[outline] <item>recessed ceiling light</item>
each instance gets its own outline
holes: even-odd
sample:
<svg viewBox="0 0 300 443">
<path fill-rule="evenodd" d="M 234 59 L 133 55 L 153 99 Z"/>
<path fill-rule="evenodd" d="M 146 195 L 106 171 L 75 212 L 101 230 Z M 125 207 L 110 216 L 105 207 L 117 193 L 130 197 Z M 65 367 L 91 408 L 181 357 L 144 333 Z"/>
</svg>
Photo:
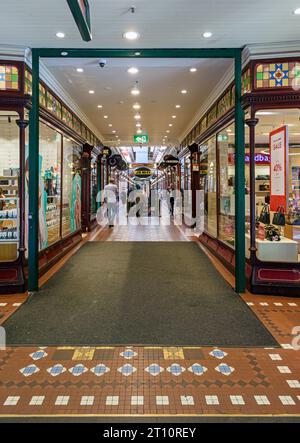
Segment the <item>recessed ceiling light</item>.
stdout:
<svg viewBox="0 0 300 443">
<path fill-rule="evenodd" d="M 93 90 L 89 90 L 89 94 L 94 94 L 96 92 Z"/>
<path fill-rule="evenodd" d="M 141 127 L 141 123 L 136 123 L 136 127 Z"/>
<path fill-rule="evenodd" d="M 193 67 L 191 69 L 190 67 L 190 72 L 197 72 L 197 68 Z"/>
<path fill-rule="evenodd" d="M 294 10 L 294 14 L 296 15 L 300 15 L 300 8 L 296 8 L 298 9 Z"/>
<path fill-rule="evenodd" d="M 176 119 L 176 115 L 172 115 L 172 118 L 175 119 Z"/>
<path fill-rule="evenodd" d="M 139 114 L 135 114 L 134 117 L 136 120 L 140 120 L 141 119 L 141 115 Z"/>
<path fill-rule="evenodd" d="M 141 134 L 142 132 L 141 128 L 140 130 L 139 128 L 136 132 L 138 133 L 136 134 Z"/>
<path fill-rule="evenodd" d="M 182 90 L 181 91 L 182 94 L 187 94 L 187 90 L 184 89 Z"/>
<path fill-rule="evenodd" d="M 114 130 L 111 132 L 115 134 L 117 132 Z"/>
<path fill-rule="evenodd" d="M 211 38 L 213 34 L 211 33 L 213 32 L 204 32 L 203 35 L 204 38 Z"/>
<path fill-rule="evenodd" d="M 62 32 L 57 32 L 56 35 L 56 37 L 60 38 L 64 38 L 65 36 L 66 35 Z"/>
<path fill-rule="evenodd" d="M 137 74 L 139 71 L 139 69 L 135 67 L 130 67 L 127 71 L 128 73 L 133 74 Z"/>
<path fill-rule="evenodd" d="M 135 96 L 139 95 L 140 94 L 140 90 L 136 87 L 135 87 L 131 89 L 131 94 Z"/>
<path fill-rule="evenodd" d="M 169 124 L 169 127 L 172 127 L 173 125 L 174 124 Z"/>
<path fill-rule="evenodd" d="M 109 117 L 106 115 L 104 115 L 104 119 L 107 119 Z"/>
<path fill-rule="evenodd" d="M 123 38 L 124 38 L 131 41 L 138 39 L 140 36 L 138 32 L 134 31 L 128 31 L 123 34 Z"/>
<path fill-rule="evenodd" d="M 176 105 L 175 107 L 179 109 L 180 107 L 181 109 L 181 105 Z"/>
<path fill-rule="evenodd" d="M 114 126 L 112 124 L 108 124 L 109 128 L 110 127 Z"/>
<path fill-rule="evenodd" d="M 170 130 L 166 130 L 166 133 L 170 133 Z"/>
<path fill-rule="evenodd" d="M 103 106 L 101 105 L 97 105 L 97 108 L 101 109 Z"/>
<path fill-rule="evenodd" d="M 142 107 L 137 103 L 133 105 L 133 109 L 138 110 Z"/>
<path fill-rule="evenodd" d="M 76 70 L 77 72 L 82 73 L 84 71 L 83 68 L 77 68 Z"/>
</svg>

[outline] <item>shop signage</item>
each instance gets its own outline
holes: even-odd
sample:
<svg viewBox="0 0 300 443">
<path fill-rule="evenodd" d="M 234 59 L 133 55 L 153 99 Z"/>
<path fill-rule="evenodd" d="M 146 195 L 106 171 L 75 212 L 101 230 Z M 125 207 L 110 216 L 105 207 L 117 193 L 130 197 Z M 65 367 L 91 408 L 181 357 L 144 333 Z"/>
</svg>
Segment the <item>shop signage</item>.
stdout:
<svg viewBox="0 0 300 443">
<path fill-rule="evenodd" d="M 150 168 L 144 167 L 137 167 L 133 172 L 134 176 L 137 178 L 142 179 L 146 179 L 151 177 L 152 175 L 152 170 Z"/>
<path fill-rule="evenodd" d="M 90 41 L 92 38 L 91 30 L 90 13 L 89 3 L 88 0 L 67 0 L 70 9 L 77 26 L 84 41 Z"/>
<path fill-rule="evenodd" d="M 286 125 L 270 133 L 270 154 L 271 158 L 270 173 L 270 207 L 271 211 L 276 211 L 279 206 L 282 206 L 287 211 L 287 187 L 288 147 L 288 128 Z"/>
<path fill-rule="evenodd" d="M 134 135 L 134 143 L 148 143 L 149 141 L 149 139 L 148 135 L 144 134 L 142 135 Z"/>
<path fill-rule="evenodd" d="M 164 162 L 166 166 L 171 166 L 179 164 L 179 160 L 178 157 L 176 157 L 172 155 L 165 155 L 164 158 Z"/>
<path fill-rule="evenodd" d="M 100 152 L 102 156 L 106 158 L 110 157 L 112 153 L 110 148 L 108 147 L 104 147 L 100 150 L 102 151 Z"/>
<path fill-rule="evenodd" d="M 259 165 L 269 165 L 270 163 L 270 154 L 266 154 L 260 153 L 255 155 L 255 163 Z M 235 153 L 229 153 L 228 156 L 228 162 L 230 165 L 234 165 L 235 161 Z M 250 153 L 245 153 L 245 163 L 248 164 L 250 163 Z"/>
</svg>

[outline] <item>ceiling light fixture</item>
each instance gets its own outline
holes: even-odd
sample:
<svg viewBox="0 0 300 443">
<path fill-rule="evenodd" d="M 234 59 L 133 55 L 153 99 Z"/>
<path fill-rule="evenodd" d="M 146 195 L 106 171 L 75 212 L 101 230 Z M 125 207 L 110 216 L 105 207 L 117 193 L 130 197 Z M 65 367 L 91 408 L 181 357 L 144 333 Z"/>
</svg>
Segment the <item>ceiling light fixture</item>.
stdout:
<svg viewBox="0 0 300 443">
<path fill-rule="evenodd" d="M 104 107 L 101 105 L 97 105 L 97 109 L 98 108 L 100 109 Z"/>
<path fill-rule="evenodd" d="M 184 89 L 182 90 L 181 91 L 182 94 L 187 94 L 187 90 Z"/>
<path fill-rule="evenodd" d="M 106 115 L 104 115 L 104 119 L 108 119 L 108 116 Z"/>
<path fill-rule="evenodd" d="M 133 74 L 137 74 L 139 71 L 139 69 L 135 67 L 130 67 L 127 71 L 128 73 Z"/>
<path fill-rule="evenodd" d="M 175 106 L 177 109 L 181 108 L 181 105 L 177 105 Z"/>
<path fill-rule="evenodd" d="M 142 132 L 141 128 L 140 130 L 139 128 L 136 132 L 138 133 L 136 134 L 141 134 Z"/>
<path fill-rule="evenodd" d="M 175 119 L 176 119 L 176 115 L 172 115 L 172 118 Z"/>
<path fill-rule="evenodd" d="M 62 51 L 61 54 L 63 56 L 67 56 L 68 54 L 68 52 L 64 51 Z"/>
<path fill-rule="evenodd" d="M 109 128 L 110 127 L 114 126 L 112 124 L 108 124 Z"/>
<path fill-rule="evenodd" d="M 135 96 L 139 95 L 140 94 L 140 90 L 135 86 L 135 87 L 131 89 L 131 94 Z"/>
<path fill-rule="evenodd" d="M 123 34 L 123 38 L 124 38 L 131 41 L 136 40 L 140 37 L 139 33 L 135 31 L 128 31 Z"/>
<path fill-rule="evenodd" d="M 89 90 L 89 94 L 94 94 L 96 92 L 93 90 Z"/>
<path fill-rule="evenodd" d="M 76 70 L 77 72 L 82 73 L 84 71 L 83 68 L 77 68 Z"/>
<path fill-rule="evenodd" d="M 141 119 L 141 115 L 139 114 L 135 114 L 134 117 L 134 119 L 139 120 Z"/>
<path fill-rule="evenodd" d="M 61 39 L 65 37 L 65 34 L 62 32 L 57 32 L 56 35 L 56 37 L 61 38 Z"/>
<path fill-rule="evenodd" d="M 190 67 L 190 72 L 193 72 L 191 73 L 196 72 L 197 72 L 197 68 L 193 67 L 191 69 Z"/>
<path fill-rule="evenodd" d="M 142 107 L 137 103 L 133 105 L 133 109 L 138 110 Z"/>
<path fill-rule="evenodd" d="M 135 52 L 134 56 L 135 55 L 136 56 L 140 56 L 142 54 L 139 52 Z"/>
<path fill-rule="evenodd" d="M 170 130 L 166 130 L 166 133 L 170 133 Z"/>
<path fill-rule="evenodd" d="M 141 127 L 141 123 L 136 123 L 136 127 Z"/>
<path fill-rule="evenodd" d="M 173 125 L 174 124 L 169 124 L 169 127 L 172 127 Z"/>
<path fill-rule="evenodd" d="M 208 32 L 204 32 L 203 35 L 204 38 L 211 38 L 213 34 L 211 33 L 213 32 L 206 31 Z"/>
<path fill-rule="evenodd" d="M 300 15 L 300 8 L 296 8 L 298 9 L 294 10 L 294 14 L 296 15 Z"/>
</svg>

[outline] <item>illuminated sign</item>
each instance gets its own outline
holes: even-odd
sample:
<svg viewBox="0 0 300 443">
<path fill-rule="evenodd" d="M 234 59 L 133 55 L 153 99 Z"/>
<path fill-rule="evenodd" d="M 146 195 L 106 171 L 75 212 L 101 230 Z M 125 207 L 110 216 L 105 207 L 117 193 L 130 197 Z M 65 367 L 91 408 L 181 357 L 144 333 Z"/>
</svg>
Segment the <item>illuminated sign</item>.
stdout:
<svg viewBox="0 0 300 443">
<path fill-rule="evenodd" d="M 134 143 L 148 143 L 149 141 L 149 139 L 148 135 L 144 134 L 142 135 L 134 135 Z"/>
<path fill-rule="evenodd" d="M 149 178 L 151 177 L 153 173 L 151 169 L 146 167 L 137 167 L 133 172 L 133 173 L 136 178 L 145 179 Z"/>
</svg>

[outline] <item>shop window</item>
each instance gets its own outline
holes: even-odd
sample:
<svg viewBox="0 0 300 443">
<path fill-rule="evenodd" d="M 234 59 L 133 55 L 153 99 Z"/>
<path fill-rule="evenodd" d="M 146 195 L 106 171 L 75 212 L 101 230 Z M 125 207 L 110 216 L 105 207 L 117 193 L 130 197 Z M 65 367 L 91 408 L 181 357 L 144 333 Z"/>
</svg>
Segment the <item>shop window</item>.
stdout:
<svg viewBox="0 0 300 443">
<path fill-rule="evenodd" d="M 256 159 L 255 174 L 256 215 L 259 222 L 257 226 L 257 255 L 260 260 L 274 262 L 300 262 L 300 121 L 300 111 L 296 109 L 271 109 L 261 110 L 256 113 L 259 122 L 256 127 L 255 144 Z M 276 236 L 270 237 L 265 227 L 269 222 L 277 229 L 281 239 L 278 243 Z M 270 145 L 270 135 L 274 142 Z M 283 137 L 286 132 L 286 145 Z M 274 130 L 278 135 L 274 139 Z M 270 247 L 271 239 L 275 240 Z M 266 210 L 267 215 L 263 215 Z"/>
<path fill-rule="evenodd" d="M 65 236 L 74 232 L 81 228 L 81 147 L 74 141 L 67 137 L 63 137 L 63 188 L 62 211 L 62 235 Z"/>
<path fill-rule="evenodd" d="M 217 209 L 216 176 L 216 137 L 214 136 L 207 141 L 207 142 L 200 146 L 200 190 L 204 191 L 204 230 L 208 233 L 215 237 L 217 236 Z"/>
<path fill-rule="evenodd" d="M 41 122 L 40 124 L 39 168 L 40 183 L 39 190 L 39 248 L 42 249 L 56 242 L 60 239 L 60 229 L 61 187 L 61 134 Z"/>
<path fill-rule="evenodd" d="M 7 111 L 0 111 L 0 262 L 12 261 L 18 258 L 19 226 L 19 129 L 16 123 L 18 116 L 16 113 Z"/>
<path fill-rule="evenodd" d="M 91 201 L 91 217 L 94 218 L 97 211 L 97 195 L 98 191 L 97 178 L 98 177 L 97 172 L 97 158 L 93 156 L 92 155 L 91 164 L 91 176 L 90 174 L 91 182 L 90 187 L 91 197 L 90 195 Z"/>
<path fill-rule="evenodd" d="M 219 185 L 220 189 L 219 196 L 219 225 L 218 229 L 219 235 L 219 239 L 226 243 L 231 247 L 235 247 L 235 142 L 234 125 L 232 124 L 219 133 L 218 133 L 217 138 L 219 158 Z"/>
<path fill-rule="evenodd" d="M 19 90 L 19 74 L 18 69 L 16 66 L 10 65 L 0 65 L 0 90 Z"/>
</svg>

